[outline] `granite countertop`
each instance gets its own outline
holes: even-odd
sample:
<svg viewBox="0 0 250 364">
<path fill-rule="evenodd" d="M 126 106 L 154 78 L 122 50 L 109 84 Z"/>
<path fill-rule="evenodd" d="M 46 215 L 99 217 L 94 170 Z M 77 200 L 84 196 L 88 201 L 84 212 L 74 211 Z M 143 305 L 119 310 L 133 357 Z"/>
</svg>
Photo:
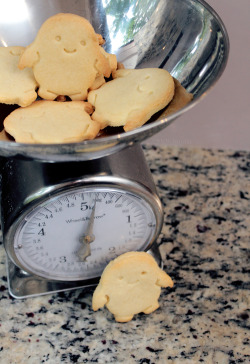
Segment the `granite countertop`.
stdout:
<svg viewBox="0 0 250 364">
<path fill-rule="evenodd" d="M 249 263 L 248 259 L 250 216 L 250 154 L 245 151 L 232 151 L 208 150 L 193 148 L 161 147 L 146 146 L 144 150 L 154 178 L 164 209 L 164 226 L 158 241 L 164 264 L 164 269 L 173 279 L 175 287 L 163 289 L 159 300 L 160 308 L 150 315 L 140 314 L 128 323 L 116 323 L 112 315 L 105 308 L 94 313 L 91 308 L 92 288 L 82 289 L 21 300 L 14 299 L 9 296 L 7 286 L 4 247 L 0 245 L 0 362 L 5 364 L 56 363 L 147 363 L 152 364 L 171 363 L 206 363 L 225 364 L 246 363 L 250 362 L 249 327 Z"/>
</svg>

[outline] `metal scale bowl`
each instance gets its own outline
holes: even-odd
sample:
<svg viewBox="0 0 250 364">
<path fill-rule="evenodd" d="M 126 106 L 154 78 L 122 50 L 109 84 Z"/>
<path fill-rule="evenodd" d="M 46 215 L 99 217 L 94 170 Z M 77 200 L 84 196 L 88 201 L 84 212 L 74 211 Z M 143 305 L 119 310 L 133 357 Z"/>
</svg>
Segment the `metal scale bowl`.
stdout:
<svg viewBox="0 0 250 364">
<path fill-rule="evenodd" d="M 102 34 L 106 41 L 104 48 L 110 53 L 116 53 L 118 60 L 127 68 L 159 67 L 168 70 L 194 97 L 191 103 L 167 117 L 157 116 L 142 127 L 126 133 L 117 128 L 95 140 L 69 144 L 32 145 L 0 141 L 0 150 L 2 169 L 2 227 L 5 248 L 7 252 L 9 290 L 13 297 L 20 298 L 91 285 L 96 283 L 103 269 L 109 260 L 128 250 L 150 250 L 160 264 L 160 258 L 155 242 L 161 230 L 163 217 L 162 207 L 140 145 L 142 141 L 163 129 L 184 112 L 196 105 L 220 77 L 226 65 L 229 49 L 228 36 L 222 21 L 210 6 L 201 0 L 133 0 L 120 2 L 116 0 L 77 0 L 73 2 L 62 0 L 11 0 L 0 5 L 0 46 L 27 45 L 32 42 L 43 22 L 49 17 L 60 12 L 75 13 L 88 19 L 97 33 Z M 1 119 L 12 110 L 10 106 L 0 105 Z"/>
</svg>

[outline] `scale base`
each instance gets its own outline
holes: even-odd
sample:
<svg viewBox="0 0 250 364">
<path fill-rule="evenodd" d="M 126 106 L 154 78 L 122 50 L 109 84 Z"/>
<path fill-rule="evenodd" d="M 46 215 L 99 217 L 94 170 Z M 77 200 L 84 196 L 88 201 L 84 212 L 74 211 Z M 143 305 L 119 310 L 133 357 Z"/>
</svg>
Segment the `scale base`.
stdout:
<svg viewBox="0 0 250 364">
<path fill-rule="evenodd" d="M 86 280 L 72 281 L 62 281 L 48 280 L 44 278 L 34 275 L 28 273 L 18 267 L 7 257 L 7 271 L 8 287 L 10 295 L 14 298 L 18 299 L 22 299 L 30 297 L 34 297 L 48 294 L 53 293 L 61 292 L 70 290 L 89 287 L 97 285 L 99 281 L 99 277 L 91 279 Z M 148 252 L 150 254 L 154 257 L 159 266 L 162 267 L 162 261 L 158 245 L 154 244 Z"/>
</svg>

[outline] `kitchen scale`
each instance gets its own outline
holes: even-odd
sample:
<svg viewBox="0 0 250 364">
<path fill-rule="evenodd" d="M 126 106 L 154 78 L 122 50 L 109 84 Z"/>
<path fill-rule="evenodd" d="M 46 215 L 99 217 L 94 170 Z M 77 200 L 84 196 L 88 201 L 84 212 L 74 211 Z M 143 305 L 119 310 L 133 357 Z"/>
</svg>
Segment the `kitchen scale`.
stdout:
<svg viewBox="0 0 250 364">
<path fill-rule="evenodd" d="M 10 292 L 15 297 L 68 289 L 95 284 L 110 260 L 127 251 L 148 250 L 156 239 L 161 230 L 162 222 L 162 208 L 142 151 L 139 144 L 116 153 L 93 161 L 46 163 L 13 159 L 9 159 L 3 168 L 2 199 L 2 214 L 4 242 L 9 260 L 8 264 L 9 268 L 8 276 Z M 154 248 L 154 254 L 160 264 L 159 254 Z"/>
<path fill-rule="evenodd" d="M 145 2 L 127 1 L 127 11 L 132 14 L 134 27 L 131 32 L 131 17 L 124 17 L 124 8 L 116 9 L 116 13 L 103 1 L 82 1 L 68 2 L 36 0 L 22 1 L 18 0 L 11 13 L 4 7 L 0 27 L 2 46 L 25 45 L 31 43 L 42 23 L 50 16 L 59 12 L 71 12 L 87 18 L 106 41 L 105 47 L 108 52 L 115 52 L 119 61 L 127 68 L 161 67 L 167 69 L 195 97 L 191 103 L 167 117 L 159 115 L 140 128 L 126 133 L 114 128 L 112 133 L 94 140 L 62 145 L 35 145 L 1 141 L 0 146 L 2 182 L 1 191 L 2 229 L 4 245 L 7 253 L 7 274 L 10 293 L 15 299 L 89 286 L 97 283 L 103 270 L 110 260 L 127 251 L 137 250 L 149 251 L 161 265 L 161 259 L 156 241 L 161 231 L 163 219 L 163 210 L 149 169 L 140 145 L 142 141 L 163 129 L 184 112 L 195 105 L 219 78 L 225 67 L 228 56 L 229 44 L 226 31 L 219 17 L 204 1 L 180 0 L 160 0 L 150 1 L 150 6 L 145 6 Z M 119 40 L 119 48 L 114 47 Z"/>
</svg>

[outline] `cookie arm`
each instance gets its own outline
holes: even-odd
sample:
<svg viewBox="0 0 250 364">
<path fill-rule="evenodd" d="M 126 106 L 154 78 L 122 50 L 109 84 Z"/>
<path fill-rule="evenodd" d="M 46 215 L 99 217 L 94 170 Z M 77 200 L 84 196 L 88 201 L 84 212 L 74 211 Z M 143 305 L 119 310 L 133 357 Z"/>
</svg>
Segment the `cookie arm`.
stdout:
<svg viewBox="0 0 250 364">
<path fill-rule="evenodd" d="M 109 77 L 111 73 L 111 69 L 109 64 L 109 60 L 100 52 L 100 57 L 95 61 L 95 65 L 94 65 L 97 72 L 97 74 L 102 74 L 106 77 Z"/>
<path fill-rule="evenodd" d="M 172 280 L 169 275 L 162 270 L 160 268 L 157 279 L 156 284 L 157 285 L 161 287 L 170 287 L 172 288 L 174 284 Z"/>
<path fill-rule="evenodd" d="M 26 48 L 20 57 L 19 61 L 18 68 L 22 70 L 23 69 L 27 67 L 32 67 L 39 59 L 39 54 L 36 50 L 31 44 L 30 46 L 26 47 Z"/>
<path fill-rule="evenodd" d="M 124 131 L 130 131 L 143 125 L 149 120 L 152 115 L 152 111 L 150 110 L 147 114 L 147 110 L 143 110 L 143 111 L 139 109 L 134 109 L 136 110 L 132 110 L 129 114 L 126 122 L 124 126 Z"/>
<path fill-rule="evenodd" d="M 100 287 L 101 286 L 97 286 L 97 287 L 94 292 L 92 300 L 92 307 L 94 311 L 96 311 L 104 306 L 108 301 L 108 297 Z"/>
</svg>

